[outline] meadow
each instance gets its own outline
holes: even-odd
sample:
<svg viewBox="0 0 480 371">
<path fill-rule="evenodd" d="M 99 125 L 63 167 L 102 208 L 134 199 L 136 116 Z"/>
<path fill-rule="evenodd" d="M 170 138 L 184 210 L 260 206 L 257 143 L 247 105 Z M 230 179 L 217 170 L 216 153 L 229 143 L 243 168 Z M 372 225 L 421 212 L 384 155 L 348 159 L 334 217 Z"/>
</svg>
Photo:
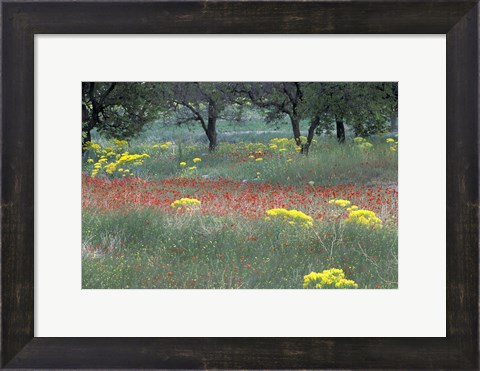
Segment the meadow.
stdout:
<svg viewBox="0 0 480 371">
<path fill-rule="evenodd" d="M 209 152 L 200 133 L 157 126 L 132 141 L 110 140 L 97 136 L 87 145 L 82 164 L 82 287 L 86 289 L 154 288 L 159 289 L 273 289 L 334 288 L 389 289 L 398 287 L 398 220 L 397 137 L 392 133 L 364 139 L 348 137 L 346 143 L 340 144 L 333 138 L 324 135 L 315 139 L 308 156 L 300 154 L 288 131 L 258 130 L 258 124 L 240 130 L 234 126 L 225 128 L 216 152 Z"/>
</svg>

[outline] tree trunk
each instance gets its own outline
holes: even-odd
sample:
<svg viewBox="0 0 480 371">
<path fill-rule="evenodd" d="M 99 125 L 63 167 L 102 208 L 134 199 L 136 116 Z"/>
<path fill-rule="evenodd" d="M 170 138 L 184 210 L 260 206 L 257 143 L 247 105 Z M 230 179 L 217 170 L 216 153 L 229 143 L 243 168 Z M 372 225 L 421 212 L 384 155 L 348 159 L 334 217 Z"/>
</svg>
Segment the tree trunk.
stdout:
<svg viewBox="0 0 480 371">
<path fill-rule="evenodd" d="M 108 89 L 104 92 L 100 98 L 95 96 L 95 85 L 94 81 L 89 83 L 82 83 L 82 93 L 84 96 L 85 101 L 89 99 L 91 106 L 90 110 L 84 102 L 82 102 L 82 130 L 85 134 L 85 137 L 82 136 L 82 154 L 86 153 L 85 152 L 84 145 L 91 140 L 91 130 L 96 127 L 101 123 L 100 115 L 103 111 L 106 97 L 112 92 L 115 87 L 117 83 L 115 82 L 111 83 Z"/>
<path fill-rule="evenodd" d="M 300 129 L 300 120 L 298 116 L 293 114 L 288 115 L 290 118 L 293 131 L 294 139 L 296 143 L 297 147 L 298 145 L 303 151 L 303 145 L 300 138 L 301 134 Z"/>
<path fill-rule="evenodd" d="M 320 123 L 320 116 L 316 115 L 314 119 L 311 121 L 308 132 L 307 141 L 304 145 L 302 149 L 302 153 L 306 155 L 308 155 L 309 151 L 316 129 Z"/>
<path fill-rule="evenodd" d="M 344 124 L 343 120 L 336 119 L 336 125 L 337 139 L 339 143 L 344 143 L 345 141 L 345 131 Z"/>
<path fill-rule="evenodd" d="M 217 134 L 216 132 L 210 133 L 211 132 L 207 133 L 207 137 L 209 141 L 209 150 L 210 152 L 214 152 L 216 150 L 217 142 Z"/>
<path fill-rule="evenodd" d="M 85 104 L 82 103 L 82 153 L 83 155 L 85 152 L 84 145 L 85 147 L 86 142 L 91 141 L 91 132 L 90 134 L 91 129 L 89 129 L 90 124 L 89 119 L 89 113 L 87 108 Z M 84 137 L 83 133 L 86 133 Z"/>
<path fill-rule="evenodd" d="M 208 119 L 207 130 L 206 134 L 208 138 L 209 142 L 209 151 L 213 153 L 216 149 L 217 145 L 217 141 L 216 122 L 217 121 L 218 113 L 216 105 L 214 101 L 210 99 L 208 109 Z"/>
<path fill-rule="evenodd" d="M 82 125 L 83 126 L 82 131 L 82 133 L 85 133 L 84 137 L 82 134 L 82 151 L 82 155 L 86 152 L 85 147 L 84 149 L 86 143 L 91 141 L 91 131 L 93 127 L 90 122 L 84 126 Z"/>
</svg>

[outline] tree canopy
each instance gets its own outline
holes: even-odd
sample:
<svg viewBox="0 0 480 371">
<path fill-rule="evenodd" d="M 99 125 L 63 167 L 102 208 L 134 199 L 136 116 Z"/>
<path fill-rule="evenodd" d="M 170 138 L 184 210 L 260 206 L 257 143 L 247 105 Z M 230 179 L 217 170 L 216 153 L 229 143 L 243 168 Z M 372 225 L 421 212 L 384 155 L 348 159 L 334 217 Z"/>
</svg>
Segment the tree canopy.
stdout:
<svg viewBox="0 0 480 371">
<path fill-rule="evenodd" d="M 341 143 L 345 141 L 345 125 L 349 126 L 357 136 L 368 136 L 386 130 L 391 123 L 395 127 L 398 107 L 398 84 L 394 82 L 156 82 L 82 82 L 82 127 L 85 142 L 91 139 L 91 131 L 95 128 L 106 136 L 124 139 L 136 135 L 149 123 L 161 116 L 168 117 L 176 124 L 197 124 L 201 126 L 209 142 L 209 150 L 214 151 L 217 146 L 217 120 L 228 113 L 231 120 L 236 118 L 240 108 L 250 109 L 254 107 L 263 113 L 265 122 L 274 122 L 286 118 L 290 123 L 293 136 L 302 153 L 307 153 L 315 133 L 330 132 L 336 128 L 337 139 Z M 308 131 L 307 140 L 301 138 L 301 125 L 305 125 Z"/>
<path fill-rule="evenodd" d="M 132 82 L 82 82 L 82 130 L 84 134 L 84 142 L 91 140 L 91 132 L 94 128 L 109 137 L 115 137 L 120 139 L 129 138 L 139 133 L 145 125 L 157 117 L 159 111 L 162 107 L 159 101 L 154 99 L 153 90 L 156 85 L 152 83 Z"/>
</svg>

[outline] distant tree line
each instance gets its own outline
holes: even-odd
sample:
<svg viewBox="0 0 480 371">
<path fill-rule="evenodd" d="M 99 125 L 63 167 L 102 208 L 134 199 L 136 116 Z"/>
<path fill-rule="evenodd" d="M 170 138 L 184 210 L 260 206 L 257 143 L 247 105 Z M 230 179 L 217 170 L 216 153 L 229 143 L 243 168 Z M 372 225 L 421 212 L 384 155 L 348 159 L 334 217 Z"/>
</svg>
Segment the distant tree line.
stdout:
<svg viewBox="0 0 480 371">
<path fill-rule="evenodd" d="M 217 123 L 219 119 L 239 120 L 242 111 L 255 109 L 261 112 L 266 122 L 274 122 L 286 118 L 291 126 L 294 139 L 302 154 L 307 154 L 315 134 L 335 131 L 339 143 L 345 142 L 345 124 L 349 125 L 357 136 L 368 136 L 396 126 L 398 113 L 398 84 L 394 82 L 82 82 L 82 127 L 84 143 L 91 140 L 91 132 L 94 128 L 107 136 L 119 138 L 129 138 L 141 132 L 145 125 L 161 117 L 170 119 L 177 124 L 199 124 L 208 139 L 210 151 L 215 151 L 217 144 Z M 301 137 L 301 124 L 307 122 L 308 132 L 306 140 Z"/>
</svg>

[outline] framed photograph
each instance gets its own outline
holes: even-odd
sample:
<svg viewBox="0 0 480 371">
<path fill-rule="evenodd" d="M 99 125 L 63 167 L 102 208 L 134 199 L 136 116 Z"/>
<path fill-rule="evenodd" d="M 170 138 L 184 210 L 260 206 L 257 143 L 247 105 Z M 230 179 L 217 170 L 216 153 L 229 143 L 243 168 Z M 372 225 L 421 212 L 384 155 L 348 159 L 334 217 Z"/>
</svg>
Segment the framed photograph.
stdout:
<svg viewBox="0 0 480 371">
<path fill-rule="evenodd" d="M 1 366 L 7 368 L 389 368 L 478 368 L 478 71 L 478 1 L 230 2 L 3 2 L 2 7 L 2 323 Z"/>
</svg>

